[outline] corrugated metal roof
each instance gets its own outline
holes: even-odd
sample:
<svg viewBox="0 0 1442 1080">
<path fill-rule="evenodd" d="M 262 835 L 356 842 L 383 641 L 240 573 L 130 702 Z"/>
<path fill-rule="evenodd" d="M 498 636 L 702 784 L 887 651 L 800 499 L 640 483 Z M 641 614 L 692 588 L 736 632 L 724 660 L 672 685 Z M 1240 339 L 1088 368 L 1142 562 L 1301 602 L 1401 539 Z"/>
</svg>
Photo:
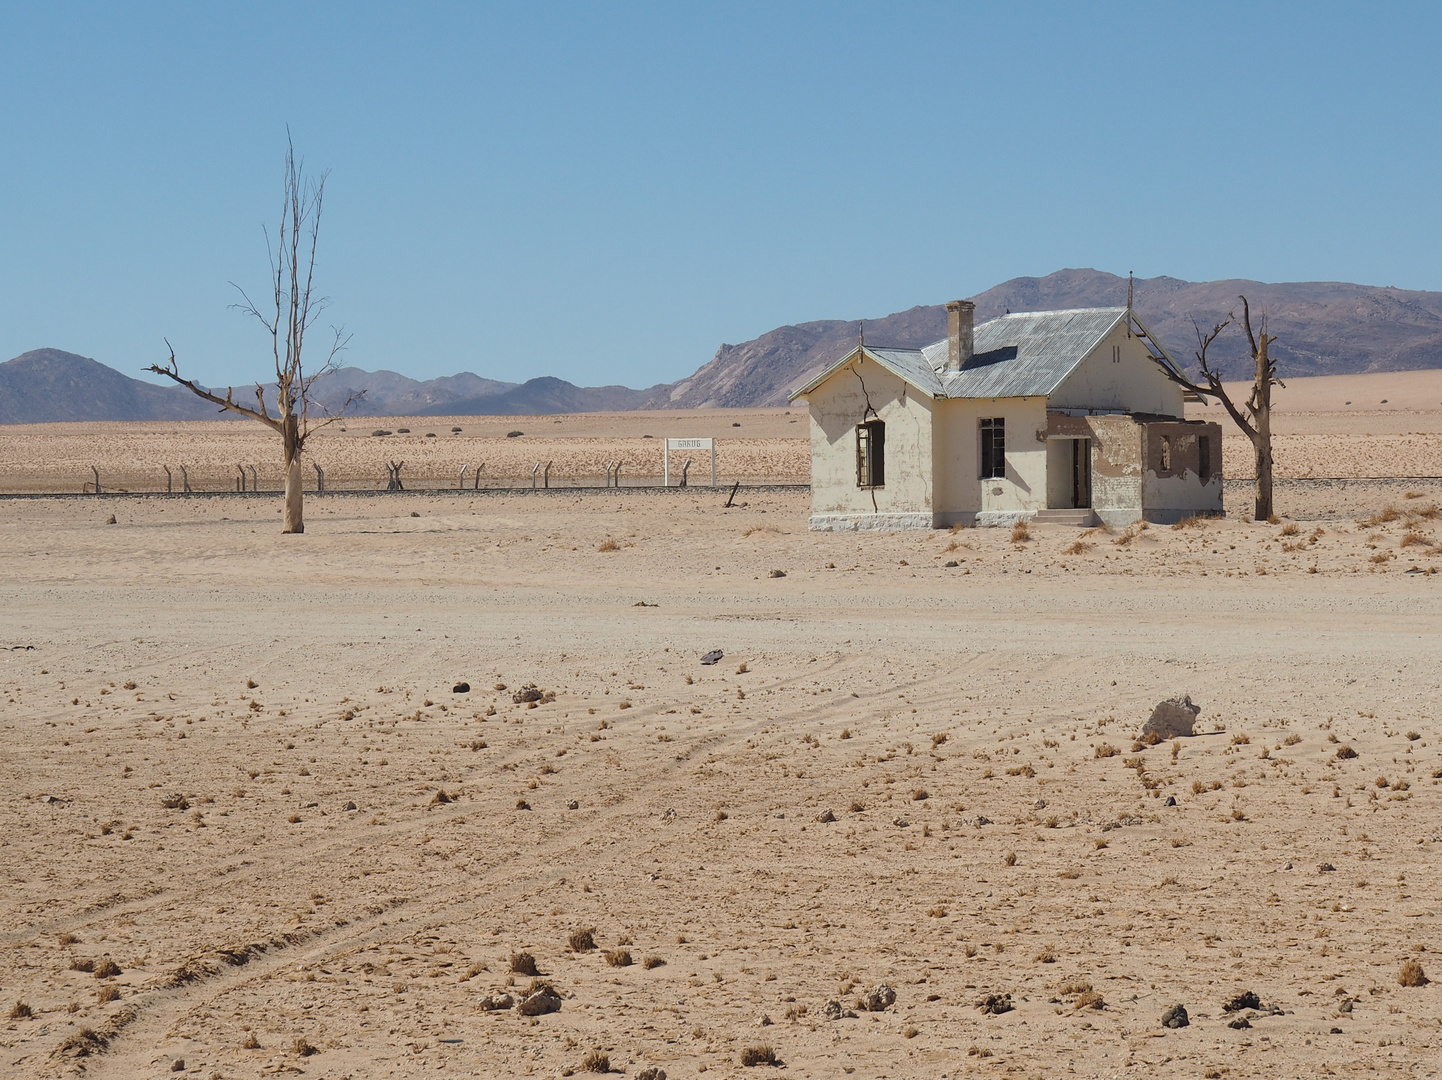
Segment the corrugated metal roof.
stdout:
<svg viewBox="0 0 1442 1080">
<path fill-rule="evenodd" d="M 974 333 L 974 355 L 959 372 L 939 374 L 945 397 L 1008 397 L 1049 395 L 1126 315 L 1125 307 L 1010 314 L 978 325 Z M 939 367 L 945 364 L 947 341 L 926 348 L 938 350 Z"/>
<path fill-rule="evenodd" d="M 944 372 L 949 346 L 946 338 L 920 349 L 899 349 L 864 346 L 866 352 L 916 388 L 932 396 L 948 398 L 984 398 L 1048 396 L 1128 313 L 1124 306 L 1010 314 L 977 325 L 974 332 L 974 355 L 960 372 Z M 855 355 L 854 350 L 794 393 L 793 397 L 810 391 Z"/>
</svg>

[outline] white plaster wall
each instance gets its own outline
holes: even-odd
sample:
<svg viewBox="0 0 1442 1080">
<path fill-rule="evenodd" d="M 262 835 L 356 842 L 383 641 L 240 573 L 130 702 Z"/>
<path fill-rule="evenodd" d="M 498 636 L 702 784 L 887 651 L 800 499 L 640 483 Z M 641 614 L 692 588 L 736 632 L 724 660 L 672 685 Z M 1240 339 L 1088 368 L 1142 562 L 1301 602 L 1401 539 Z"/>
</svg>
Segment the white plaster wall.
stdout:
<svg viewBox="0 0 1442 1080">
<path fill-rule="evenodd" d="M 1069 438 L 1048 439 L 1047 446 L 1047 507 L 1052 508 L 1066 508 L 1071 506 L 1074 497 L 1073 458 L 1073 440 Z"/>
<path fill-rule="evenodd" d="M 1092 505 L 1099 515 L 1110 523 L 1135 520 L 1140 515 L 1143 504 L 1142 497 L 1143 428 L 1127 416 L 1087 418 L 1094 435 L 1092 453 Z"/>
<path fill-rule="evenodd" d="M 934 403 L 934 462 L 936 470 L 935 500 L 938 525 L 972 521 L 977 513 L 1027 514 L 1047 507 L 1047 444 L 1037 438 L 1038 430 L 1044 434 L 1047 426 L 1045 397 L 941 400 Z M 1006 431 L 1006 477 L 983 481 L 980 477 L 980 418 L 1003 417 Z"/>
<path fill-rule="evenodd" d="M 932 401 L 873 360 L 862 357 L 843 368 L 806 396 L 810 415 L 812 515 L 932 513 Z M 871 489 L 856 486 L 856 425 L 872 416 L 866 412 L 868 400 L 877 417 L 886 424 L 884 487 Z"/>
<path fill-rule="evenodd" d="M 1183 391 L 1168 379 L 1151 359 L 1144 345 L 1134 336 L 1128 337 L 1124 321 L 1108 335 L 1057 388 L 1049 398 L 1052 408 L 1122 409 L 1133 412 L 1146 412 L 1179 417 L 1184 415 Z M 1120 346 L 1120 363 L 1112 360 L 1112 345 Z"/>
<path fill-rule="evenodd" d="M 1220 513 L 1222 509 L 1222 485 L 1220 476 L 1214 474 L 1204 485 L 1197 471 L 1199 435 L 1209 435 L 1213 446 L 1219 444 L 1221 436 L 1218 425 L 1209 425 L 1204 429 L 1192 426 L 1157 425 L 1157 431 L 1169 434 L 1174 471 L 1169 475 L 1159 474 L 1157 460 L 1149 460 L 1142 479 L 1142 499 L 1148 518 L 1156 520 L 1172 519 L 1196 512 Z M 1149 447 L 1148 457 L 1160 457 L 1153 448 Z"/>
</svg>

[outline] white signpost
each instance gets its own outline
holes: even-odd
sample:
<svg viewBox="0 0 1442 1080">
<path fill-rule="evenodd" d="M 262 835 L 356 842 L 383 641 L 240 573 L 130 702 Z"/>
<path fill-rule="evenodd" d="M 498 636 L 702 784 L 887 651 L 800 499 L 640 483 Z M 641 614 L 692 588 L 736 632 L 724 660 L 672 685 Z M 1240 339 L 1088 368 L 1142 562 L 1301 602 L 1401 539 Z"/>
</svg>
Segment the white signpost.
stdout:
<svg viewBox="0 0 1442 1080">
<path fill-rule="evenodd" d="M 715 487 L 717 482 L 715 440 L 712 438 L 666 438 L 663 454 L 663 485 L 670 487 L 670 470 L 669 459 L 671 451 L 709 451 L 711 462 L 711 485 Z"/>
</svg>

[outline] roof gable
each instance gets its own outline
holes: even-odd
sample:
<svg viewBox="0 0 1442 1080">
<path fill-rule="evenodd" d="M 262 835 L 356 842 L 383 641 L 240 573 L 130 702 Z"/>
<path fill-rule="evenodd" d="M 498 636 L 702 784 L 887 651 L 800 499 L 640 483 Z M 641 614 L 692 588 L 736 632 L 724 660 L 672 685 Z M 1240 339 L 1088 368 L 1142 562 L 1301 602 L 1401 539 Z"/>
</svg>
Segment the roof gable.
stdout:
<svg viewBox="0 0 1442 1080">
<path fill-rule="evenodd" d="M 856 357 L 865 354 L 931 398 L 987 398 L 1049 396 L 1118 325 L 1130 317 L 1138 328 L 1150 334 L 1125 306 L 1008 314 L 975 326 L 973 356 L 956 372 L 945 371 L 949 345 L 946 338 L 916 350 L 859 346 L 792 393 L 792 399 L 807 394 Z"/>
</svg>

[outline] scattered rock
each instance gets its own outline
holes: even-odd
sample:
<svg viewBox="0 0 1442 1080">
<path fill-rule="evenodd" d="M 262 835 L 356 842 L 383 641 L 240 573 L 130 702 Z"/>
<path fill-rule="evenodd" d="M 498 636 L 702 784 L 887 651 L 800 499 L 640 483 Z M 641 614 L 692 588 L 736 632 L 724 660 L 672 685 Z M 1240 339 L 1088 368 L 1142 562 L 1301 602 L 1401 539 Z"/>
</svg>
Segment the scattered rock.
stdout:
<svg viewBox="0 0 1442 1080">
<path fill-rule="evenodd" d="M 513 703 L 520 704 L 541 701 L 546 694 L 533 683 L 529 683 L 511 694 Z"/>
<path fill-rule="evenodd" d="M 847 1018 L 855 1018 L 857 1014 L 841 1005 L 839 1001 L 831 1000 L 822 1005 L 821 1013 L 824 1019 L 831 1021 Z"/>
<path fill-rule="evenodd" d="M 1169 795 L 1163 802 L 1162 806 L 1169 807 L 1175 807 L 1177 804 L 1175 797 Z"/>
<path fill-rule="evenodd" d="M 667 1080 L 667 1073 L 662 1069 L 655 1066 L 651 1066 L 641 1070 L 635 1074 L 635 1080 Z"/>
<path fill-rule="evenodd" d="M 979 815 L 974 819 L 974 824 L 978 827 L 993 824 L 991 820 L 983 815 Z"/>
<path fill-rule="evenodd" d="M 1335 866 L 1329 862 L 1323 862 L 1318 865 L 1318 873 L 1335 872 Z"/>
<path fill-rule="evenodd" d="M 895 827 L 902 828 L 908 828 L 910 824 L 909 820 L 904 817 L 898 817 L 894 818 L 892 823 Z"/>
<path fill-rule="evenodd" d="M 512 430 L 507 433 L 507 438 L 514 438 L 523 436 L 524 432 L 520 430 Z"/>
<path fill-rule="evenodd" d="M 816 821 L 820 823 L 831 823 L 837 820 L 836 816 L 832 810 L 828 808 L 816 817 Z"/>
<path fill-rule="evenodd" d="M 1010 994 L 989 994 L 979 1002 L 978 1007 L 984 1014 L 999 1015 L 1010 1011 L 1014 1008 Z"/>
<path fill-rule="evenodd" d="M 112 514 L 107 518 L 106 524 L 112 525 L 117 524 L 117 518 Z"/>
<path fill-rule="evenodd" d="M 1142 730 L 1142 739 L 1155 735 L 1155 741 L 1163 741 L 1176 737 L 1186 737 L 1194 735 L 1194 723 L 1201 710 L 1193 703 L 1188 695 L 1158 703 Z"/>
<path fill-rule="evenodd" d="M 1261 1003 L 1259 997 L 1253 992 L 1249 990 L 1238 994 L 1223 1005 L 1223 1011 L 1229 1013 L 1245 1010 L 1261 1010 Z"/>
<path fill-rule="evenodd" d="M 1186 1008 L 1179 1004 L 1171 1007 L 1164 1012 L 1161 1019 L 1161 1027 L 1174 1029 L 1189 1026 L 1190 1022 Z"/>
<path fill-rule="evenodd" d="M 489 994 L 480 1000 L 480 1008 L 484 1011 L 496 1011 L 507 1010 L 515 1006 L 515 999 L 508 993 L 502 992 L 498 994 Z"/>
<path fill-rule="evenodd" d="M 568 810 L 575 810 L 579 809 L 580 803 L 576 800 L 573 799 L 568 801 L 566 805 Z"/>
<path fill-rule="evenodd" d="M 1346 745 L 1341 745 L 1335 753 L 1335 758 L 1339 760 L 1355 759 L 1358 755 L 1356 750 L 1350 746 Z"/>
<path fill-rule="evenodd" d="M 764 1027 L 773 1025 L 773 1022 L 768 1014 L 762 1013 L 758 1019 L 758 1026 Z"/>
<path fill-rule="evenodd" d="M 185 1071 L 186 1066 L 183 1058 L 177 1058 L 172 1061 L 170 1068 L 170 1072 L 181 1072 Z"/>
<path fill-rule="evenodd" d="M 777 569 L 774 569 L 769 572 L 769 578 L 783 578 L 787 576 L 786 571 Z"/>
<path fill-rule="evenodd" d="M 864 994 L 860 1001 L 861 1007 L 870 1012 L 881 1012 L 896 1002 L 896 991 L 887 984 L 881 984 Z"/>
<path fill-rule="evenodd" d="M 713 665 L 719 662 L 723 658 L 724 654 L 720 649 L 708 652 L 702 656 L 700 662 L 704 665 Z"/>
<path fill-rule="evenodd" d="M 1235 1030 L 1250 1029 L 1252 1025 L 1246 1017 L 1239 1017 L 1234 1019 L 1227 1024 L 1228 1027 Z"/>
<path fill-rule="evenodd" d="M 352 801 L 348 801 L 343 808 L 343 811 L 349 812 L 358 810 L 356 803 Z"/>
<path fill-rule="evenodd" d="M 537 1016 L 553 1013 L 560 1010 L 562 1003 L 561 997 L 550 986 L 544 986 L 527 995 L 516 1007 L 519 1014 L 525 1016 Z"/>
<path fill-rule="evenodd" d="M 453 694 L 466 694 L 470 692 L 470 684 L 464 681 L 456 683 L 453 687 Z"/>
<path fill-rule="evenodd" d="M 943 564 L 944 568 L 955 568 L 959 566 L 958 561 L 954 560 L 949 560 Z"/>
<path fill-rule="evenodd" d="M 1038 810 L 1045 809 L 1047 805 L 1046 799 L 1038 799 L 1034 804 L 1034 809 Z"/>
</svg>

